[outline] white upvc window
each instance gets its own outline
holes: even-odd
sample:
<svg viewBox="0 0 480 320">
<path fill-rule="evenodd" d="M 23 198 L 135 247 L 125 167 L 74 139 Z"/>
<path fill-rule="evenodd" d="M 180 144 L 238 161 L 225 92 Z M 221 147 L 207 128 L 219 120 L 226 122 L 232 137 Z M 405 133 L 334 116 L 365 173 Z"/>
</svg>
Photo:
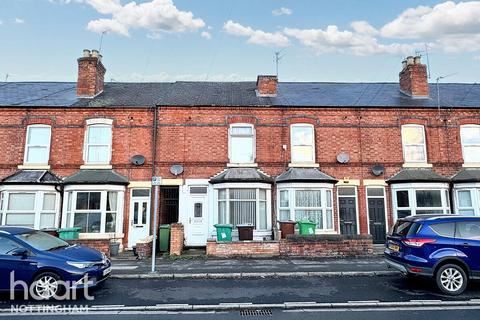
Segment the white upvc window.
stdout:
<svg viewBox="0 0 480 320">
<path fill-rule="evenodd" d="M 271 190 L 263 187 L 251 186 L 246 187 L 232 184 L 232 185 L 224 188 L 220 187 L 217 190 L 217 220 L 219 224 L 231 224 L 235 227 L 241 224 L 250 224 L 254 225 L 256 231 L 262 231 L 271 230 L 270 201 Z"/>
<path fill-rule="evenodd" d="M 229 129 L 229 159 L 230 163 L 241 164 L 249 164 L 254 163 L 255 159 L 256 144 L 255 141 L 255 130 L 253 125 L 249 124 L 236 123 L 231 125 Z"/>
<path fill-rule="evenodd" d="M 59 213 L 59 198 L 58 194 L 54 189 L 42 188 L 44 190 L 32 190 L 29 186 L 13 188 L 9 186 L 1 192 L 0 221 L 0 225 L 24 226 L 37 229 L 52 228 L 58 227 Z"/>
<path fill-rule="evenodd" d="M 292 124 L 290 128 L 291 144 L 291 163 L 315 163 L 315 139 L 314 126 L 310 124 Z"/>
<path fill-rule="evenodd" d="M 424 126 L 420 125 L 412 124 L 402 125 L 401 131 L 404 162 L 407 163 L 427 163 L 426 144 L 425 133 Z"/>
<path fill-rule="evenodd" d="M 327 184 L 314 186 L 309 186 L 298 184 L 278 185 L 278 210 L 277 215 L 278 221 L 283 221 L 294 220 L 292 221 L 309 220 L 317 224 L 316 228 L 322 231 L 334 231 L 333 218 L 333 207 L 332 186 Z"/>
<path fill-rule="evenodd" d="M 464 184 L 458 184 L 454 186 L 455 208 L 455 213 L 462 215 L 476 216 L 480 216 L 480 183 L 466 183 Z"/>
<path fill-rule="evenodd" d="M 80 233 L 90 234 L 121 233 L 122 227 L 121 227 L 123 216 L 123 200 L 124 194 L 123 187 L 117 187 L 113 186 L 111 190 L 101 189 L 95 189 L 92 185 L 91 187 L 66 191 L 65 195 L 66 205 L 65 209 L 66 217 L 65 227 L 77 227 L 81 228 Z"/>
<path fill-rule="evenodd" d="M 84 160 L 86 164 L 109 164 L 111 160 L 112 138 L 112 119 L 91 119 L 87 121 L 87 128 L 85 136 L 84 153 Z"/>
<path fill-rule="evenodd" d="M 50 151 L 51 135 L 51 126 L 45 125 L 35 124 L 37 125 L 28 125 L 27 130 L 25 148 L 24 160 L 24 164 L 48 164 Z"/>
<path fill-rule="evenodd" d="M 448 184 L 440 183 L 427 183 L 423 184 L 419 183 L 411 183 L 409 184 L 398 184 L 392 185 L 392 193 L 394 217 L 396 219 L 405 217 L 410 215 L 429 214 L 450 214 L 450 205 L 449 188 Z"/>
<path fill-rule="evenodd" d="M 480 125 L 462 125 L 460 128 L 461 141 L 462 147 L 462 151 L 464 163 L 480 163 Z"/>
</svg>

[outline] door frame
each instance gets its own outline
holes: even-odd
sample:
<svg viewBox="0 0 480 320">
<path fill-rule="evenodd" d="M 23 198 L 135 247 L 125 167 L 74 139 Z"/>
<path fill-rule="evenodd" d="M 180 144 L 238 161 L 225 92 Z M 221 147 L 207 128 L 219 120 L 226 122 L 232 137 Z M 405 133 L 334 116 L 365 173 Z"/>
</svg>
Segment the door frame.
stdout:
<svg viewBox="0 0 480 320">
<path fill-rule="evenodd" d="M 187 208 L 186 212 L 187 214 L 185 218 L 186 219 L 185 238 L 185 246 L 198 247 L 206 246 L 206 242 L 208 241 L 209 233 L 209 229 L 208 225 L 209 219 L 209 199 L 208 188 L 207 186 L 199 185 L 199 187 L 207 187 L 207 193 L 201 194 L 189 194 L 187 201 Z M 194 210 L 192 209 L 192 205 L 200 201 L 204 203 L 203 212 L 202 214 L 204 219 L 203 228 L 205 239 L 205 244 L 195 244 L 189 243 L 189 234 L 191 234 L 191 227 L 192 223 L 190 222 L 194 217 L 191 215 L 194 214 Z"/>
<path fill-rule="evenodd" d="M 388 206 L 387 205 L 387 201 L 386 190 L 385 186 L 377 185 L 379 186 L 371 185 L 365 187 L 365 192 L 367 220 L 367 226 L 368 234 L 372 234 L 370 232 L 370 221 L 369 210 L 368 199 L 371 198 L 383 198 L 384 200 L 384 205 L 385 225 L 385 232 L 388 233 L 389 231 L 388 215 L 387 210 Z M 377 196 L 369 197 L 368 194 L 368 189 L 370 188 L 382 188 L 383 190 L 383 197 Z"/>
<path fill-rule="evenodd" d="M 344 197 L 355 197 L 355 201 L 356 219 L 356 227 L 357 235 L 360 234 L 360 228 L 359 223 L 360 223 L 359 219 L 358 200 L 358 189 L 356 185 L 338 185 L 336 189 L 337 210 L 338 214 L 338 220 L 337 224 L 338 228 L 338 234 L 341 234 L 340 217 L 340 205 L 339 198 Z M 355 192 L 355 196 L 340 196 L 338 190 L 341 188 L 354 188 Z"/>
<path fill-rule="evenodd" d="M 147 215 L 146 224 L 147 236 L 151 235 L 151 226 L 152 210 L 151 201 L 152 189 L 147 187 L 143 188 L 139 187 L 137 188 L 131 188 L 130 191 L 129 205 L 128 232 L 127 247 L 132 249 L 133 245 L 130 246 L 132 233 L 131 232 L 132 228 L 133 214 L 134 202 L 143 202 L 143 201 L 147 202 Z M 149 196 L 139 196 L 133 197 L 133 190 L 137 190 L 140 189 L 149 189 Z"/>
</svg>

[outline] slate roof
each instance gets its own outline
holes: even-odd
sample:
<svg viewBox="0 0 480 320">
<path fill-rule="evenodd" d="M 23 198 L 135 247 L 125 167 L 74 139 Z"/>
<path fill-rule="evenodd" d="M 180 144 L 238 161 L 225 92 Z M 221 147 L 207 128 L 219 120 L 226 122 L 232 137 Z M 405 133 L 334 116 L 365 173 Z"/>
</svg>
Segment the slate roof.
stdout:
<svg viewBox="0 0 480 320">
<path fill-rule="evenodd" d="M 480 182 L 480 169 L 465 169 L 452 176 L 451 181 L 455 183 L 461 183 L 476 182 Z"/>
<path fill-rule="evenodd" d="M 131 83 L 109 82 L 105 83 L 104 92 L 90 99 L 76 97 L 76 82 L 14 82 L 0 83 L 0 106 L 7 107 L 15 106 L 34 107 L 150 107 L 156 104 L 162 106 L 256 106 L 301 107 L 395 107 L 406 108 L 410 107 L 437 108 L 436 89 L 435 84 L 430 84 L 430 98 L 424 99 L 412 98 L 399 92 L 399 83 L 340 83 L 318 82 L 279 82 L 278 87 L 278 93 L 276 97 L 256 97 L 256 82 L 186 82 L 164 83 Z M 440 85 L 440 107 L 449 107 L 480 108 L 480 84 L 444 83 Z"/>
<path fill-rule="evenodd" d="M 441 175 L 437 174 L 437 173 L 430 169 L 404 169 L 399 172 L 385 181 L 390 184 L 395 183 L 418 182 L 449 182 L 450 179 Z"/>
<path fill-rule="evenodd" d="M 1 180 L 1 184 L 61 184 L 63 180 L 50 171 L 44 170 L 20 170 Z"/>
<path fill-rule="evenodd" d="M 273 179 L 269 176 L 259 170 L 255 168 L 229 168 L 216 175 L 210 179 L 210 183 L 213 184 L 232 182 L 254 182 L 273 183 Z"/>
<path fill-rule="evenodd" d="M 275 181 L 278 183 L 289 182 L 324 182 L 335 183 L 339 181 L 315 168 L 290 168 L 285 172 L 276 177 Z"/>
<path fill-rule="evenodd" d="M 81 170 L 69 176 L 64 179 L 64 184 L 109 184 L 128 185 L 129 183 L 128 179 L 112 170 L 98 169 L 93 170 Z"/>
</svg>

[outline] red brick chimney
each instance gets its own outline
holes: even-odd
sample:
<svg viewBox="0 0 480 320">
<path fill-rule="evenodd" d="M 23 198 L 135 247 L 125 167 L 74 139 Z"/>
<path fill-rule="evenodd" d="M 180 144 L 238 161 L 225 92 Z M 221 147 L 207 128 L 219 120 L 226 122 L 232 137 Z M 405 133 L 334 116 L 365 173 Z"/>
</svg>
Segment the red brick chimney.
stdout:
<svg viewBox="0 0 480 320">
<path fill-rule="evenodd" d="M 275 97 L 277 94 L 277 88 L 278 80 L 277 76 L 271 75 L 259 75 L 257 78 L 257 84 L 256 82 L 257 89 L 256 91 L 258 96 L 263 97 Z"/>
<path fill-rule="evenodd" d="M 399 73 L 400 83 L 400 91 L 405 94 L 414 97 L 420 98 L 429 96 L 429 88 L 427 76 L 427 69 L 425 64 L 421 64 L 421 60 L 420 56 L 413 57 L 409 56 L 402 62 L 403 70 Z"/>
<path fill-rule="evenodd" d="M 86 49 L 83 52 L 83 57 L 77 59 L 78 65 L 77 95 L 77 96 L 82 97 L 93 97 L 102 92 L 104 87 L 104 77 L 106 70 L 101 61 L 102 57 L 96 49 L 91 51 Z"/>
</svg>

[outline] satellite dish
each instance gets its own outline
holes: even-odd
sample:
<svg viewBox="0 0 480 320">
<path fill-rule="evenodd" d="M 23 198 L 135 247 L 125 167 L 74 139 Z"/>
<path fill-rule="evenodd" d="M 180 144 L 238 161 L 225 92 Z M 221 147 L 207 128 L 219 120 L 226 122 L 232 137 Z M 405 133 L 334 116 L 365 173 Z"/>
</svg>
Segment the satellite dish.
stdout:
<svg viewBox="0 0 480 320">
<path fill-rule="evenodd" d="M 350 158 L 348 154 L 344 153 L 339 153 L 337 156 L 337 161 L 340 163 L 344 164 L 349 162 Z"/>
<path fill-rule="evenodd" d="M 145 162 L 145 157 L 142 155 L 134 155 L 131 159 L 131 163 L 134 165 L 139 166 L 144 164 Z"/>
<path fill-rule="evenodd" d="M 170 168 L 170 172 L 174 175 L 176 176 L 182 173 L 183 173 L 184 169 L 182 165 L 172 165 Z"/>
<path fill-rule="evenodd" d="M 382 165 L 374 165 L 371 170 L 373 175 L 375 176 L 379 176 L 383 174 L 384 172 L 384 166 Z"/>
</svg>

